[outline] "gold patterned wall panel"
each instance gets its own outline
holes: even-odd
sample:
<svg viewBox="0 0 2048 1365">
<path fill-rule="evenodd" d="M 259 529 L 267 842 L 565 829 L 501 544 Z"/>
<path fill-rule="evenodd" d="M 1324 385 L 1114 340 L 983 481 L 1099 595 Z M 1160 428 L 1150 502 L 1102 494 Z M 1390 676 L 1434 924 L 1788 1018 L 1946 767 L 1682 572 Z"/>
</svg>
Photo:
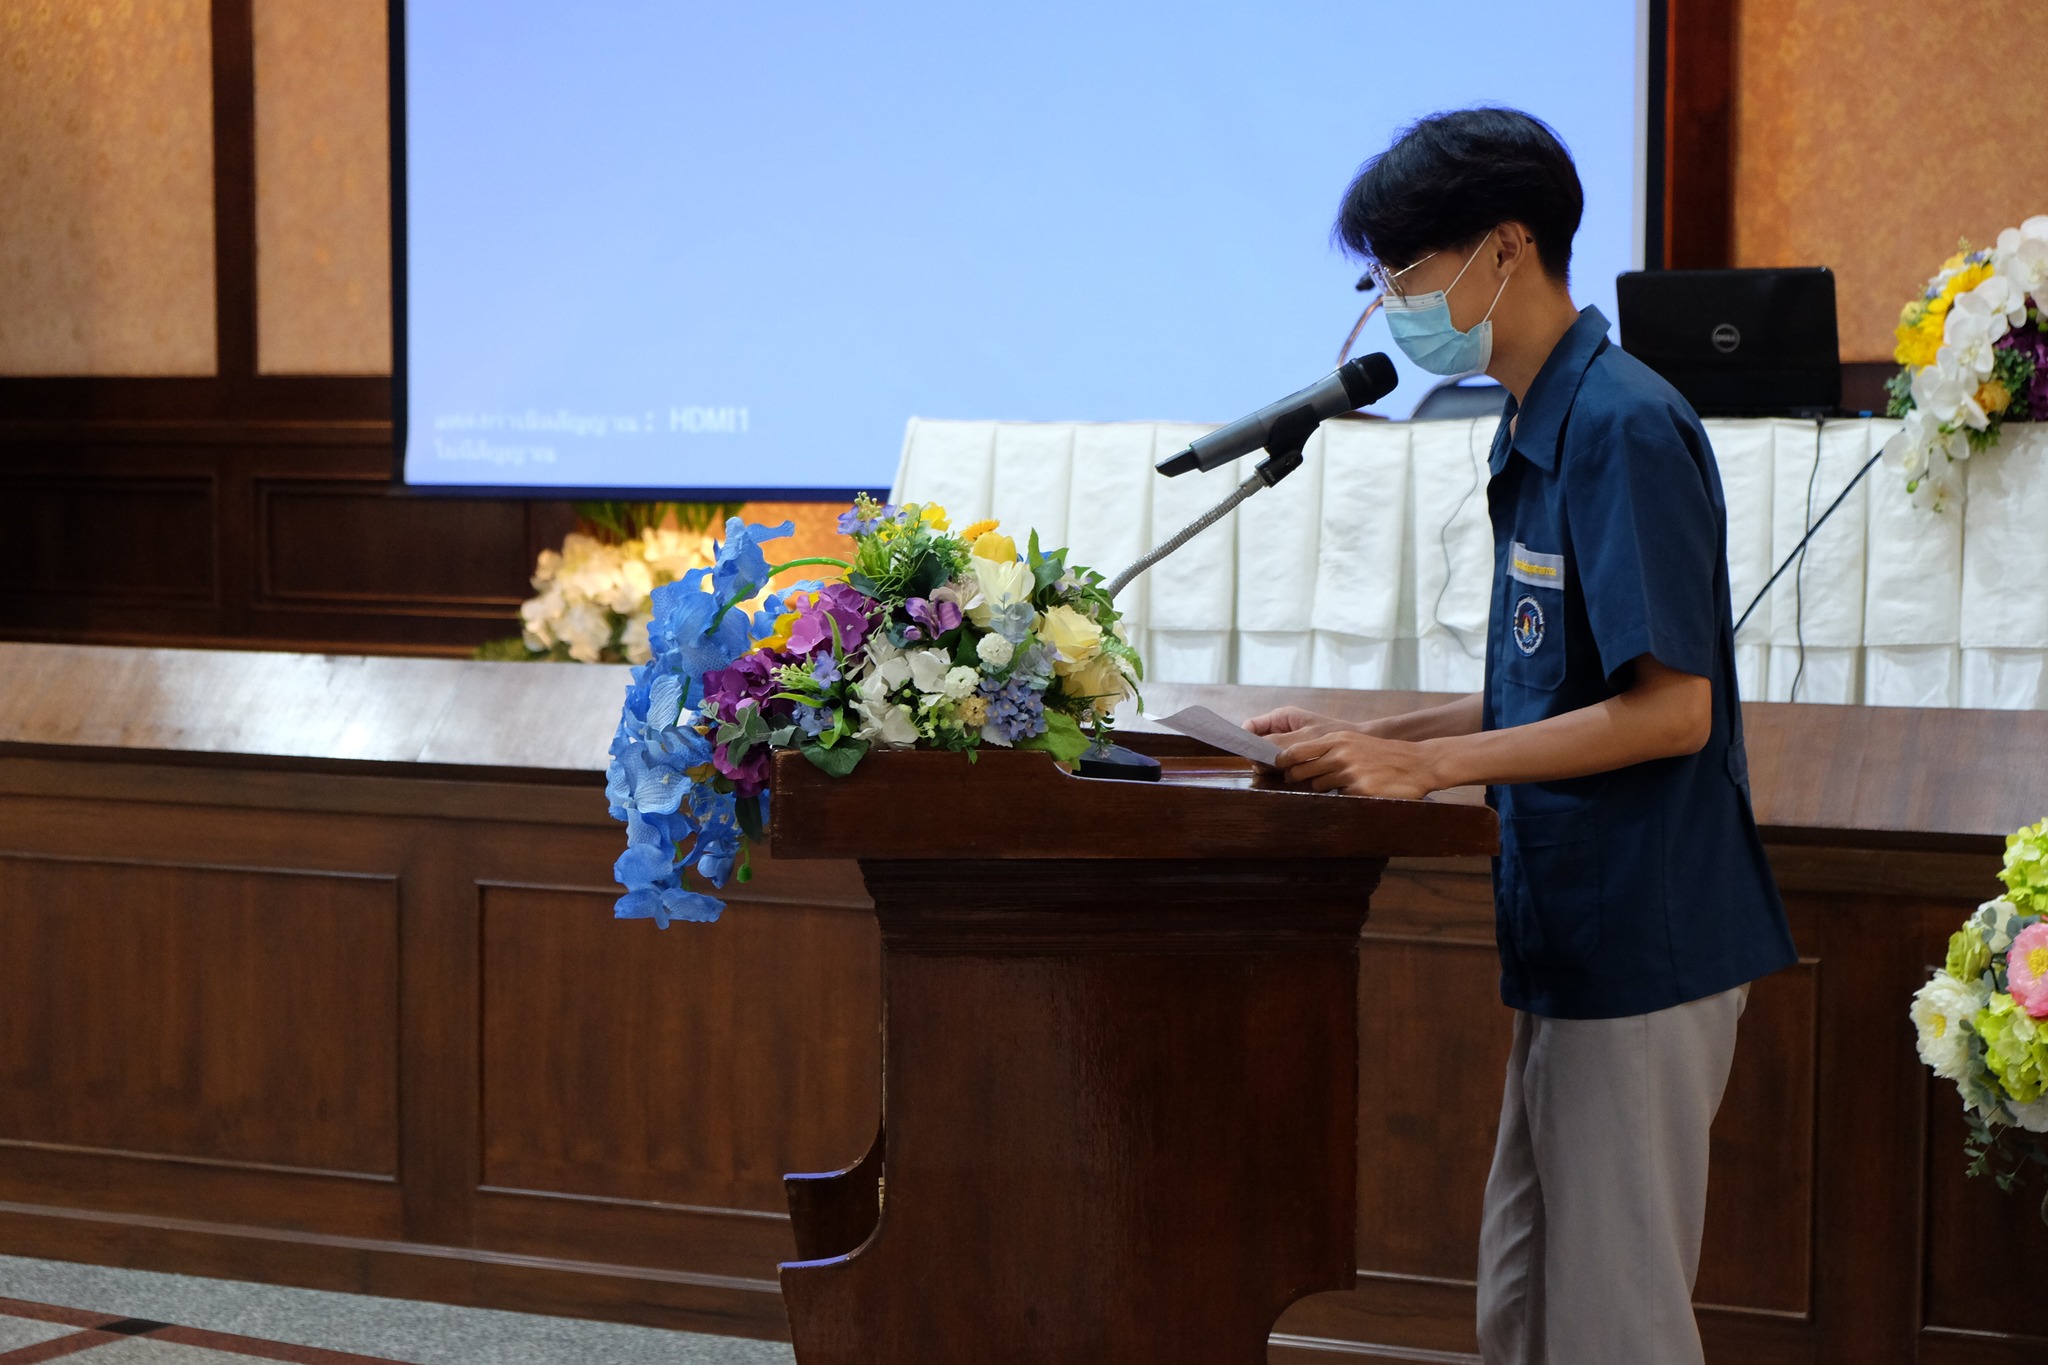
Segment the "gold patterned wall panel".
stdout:
<svg viewBox="0 0 2048 1365">
<path fill-rule="evenodd" d="M 1744 0 L 1738 12 L 1734 218 L 1737 265 L 1829 265 L 1837 275 L 1843 358 L 1850 361 L 1890 360 L 1897 311 L 1962 237 L 1987 245 L 1999 230 L 2048 207 L 2048 79 L 2041 59 L 2048 9 L 2040 0 Z"/>
<path fill-rule="evenodd" d="M 204 0 L 0 0 L 0 373 L 15 375 L 210 375 L 216 370 L 210 8 Z"/>
<path fill-rule="evenodd" d="M 389 151 L 386 0 L 256 0 L 253 6 L 257 201 L 258 365 L 264 373 L 387 374 L 392 364 Z"/>
</svg>

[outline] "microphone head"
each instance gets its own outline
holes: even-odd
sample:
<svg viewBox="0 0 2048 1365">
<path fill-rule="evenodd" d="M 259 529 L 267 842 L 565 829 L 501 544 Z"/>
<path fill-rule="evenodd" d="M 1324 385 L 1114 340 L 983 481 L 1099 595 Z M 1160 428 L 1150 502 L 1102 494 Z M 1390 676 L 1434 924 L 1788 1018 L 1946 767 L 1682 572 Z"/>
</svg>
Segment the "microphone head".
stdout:
<svg viewBox="0 0 2048 1365">
<path fill-rule="evenodd" d="M 1390 359 L 1383 353 L 1373 353 L 1348 361 L 1339 370 L 1347 398 L 1355 408 L 1364 407 L 1385 397 L 1397 387 L 1398 376 Z"/>
<path fill-rule="evenodd" d="M 1158 463 L 1155 468 L 1158 473 L 1171 477 L 1195 470 L 1199 467 L 1199 456 L 1191 446 Z"/>
</svg>

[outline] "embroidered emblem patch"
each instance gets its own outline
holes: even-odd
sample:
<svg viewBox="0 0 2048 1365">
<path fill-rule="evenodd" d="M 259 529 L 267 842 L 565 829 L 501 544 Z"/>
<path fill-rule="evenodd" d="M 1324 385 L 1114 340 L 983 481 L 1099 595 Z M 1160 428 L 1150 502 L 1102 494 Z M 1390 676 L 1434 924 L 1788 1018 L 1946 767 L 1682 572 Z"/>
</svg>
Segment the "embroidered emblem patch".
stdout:
<svg viewBox="0 0 2048 1365">
<path fill-rule="evenodd" d="M 1545 634 L 1545 619 L 1541 607 L 1533 596 L 1524 594 L 1516 603 L 1511 625 L 1512 635 L 1517 648 L 1525 656 L 1533 655 L 1542 644 Z"/>
</svg>

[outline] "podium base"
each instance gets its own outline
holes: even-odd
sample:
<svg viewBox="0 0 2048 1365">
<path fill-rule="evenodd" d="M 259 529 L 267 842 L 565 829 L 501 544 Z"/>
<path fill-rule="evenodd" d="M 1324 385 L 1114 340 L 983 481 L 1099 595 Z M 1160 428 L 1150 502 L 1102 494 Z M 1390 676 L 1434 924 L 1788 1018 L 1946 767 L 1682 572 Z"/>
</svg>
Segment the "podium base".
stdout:
<svg viewBox="0 0 2048 1365">
<path fill-rule="evenodd" d="M 1081 777 L 1155 782 L 1160 780 L 1162 769 L 1158 760 L 1118 745 L 1111 745 L 1105 749 L 1088 751 L 1078 760 L 1078 772 Z"/>
</svg>

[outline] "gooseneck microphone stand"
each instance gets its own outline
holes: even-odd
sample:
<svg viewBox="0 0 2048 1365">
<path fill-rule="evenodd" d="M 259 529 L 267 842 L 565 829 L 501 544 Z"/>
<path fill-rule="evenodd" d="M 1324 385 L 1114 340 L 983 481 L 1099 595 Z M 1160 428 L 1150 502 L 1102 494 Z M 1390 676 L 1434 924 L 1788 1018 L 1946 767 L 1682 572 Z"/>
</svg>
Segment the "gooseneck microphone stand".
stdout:
<svg viewBox="0 0 2048 1365">
<path fill-rule="evenodd" d="M 1272 487 L 1302 464 L 1305 444 L 1321 422 L 1311 414 L 1304 412 L 1290 415 L 1276 423 L 1265 449 L 1267 456 L 1229 496 L 1160 545 L 1139 558 L 1108 583 L 1106 590 L 1112 599 L 1141 574 L 1174 553 L 1262 489 Z"/>
<path fill-rule="evenodd" d="M 1311 412 L 1302 411 L 1288 415 L 1276 422 L 1264 447 L 1266 458 L 1226 498 L 1126 568 L 1105 586 L 1112 599 L 1143 573 L 1184 546 L 1262 489 L 1272 487 L 1302 464 L 1304 445 L 1322 421 Z M 1080 776 L 1157 782 L 1162 774 L 1158 760 L 1107 741 L 1110 734 L 1097 721 L 1094 747 L 1079 759 Z"/>
</svg>

